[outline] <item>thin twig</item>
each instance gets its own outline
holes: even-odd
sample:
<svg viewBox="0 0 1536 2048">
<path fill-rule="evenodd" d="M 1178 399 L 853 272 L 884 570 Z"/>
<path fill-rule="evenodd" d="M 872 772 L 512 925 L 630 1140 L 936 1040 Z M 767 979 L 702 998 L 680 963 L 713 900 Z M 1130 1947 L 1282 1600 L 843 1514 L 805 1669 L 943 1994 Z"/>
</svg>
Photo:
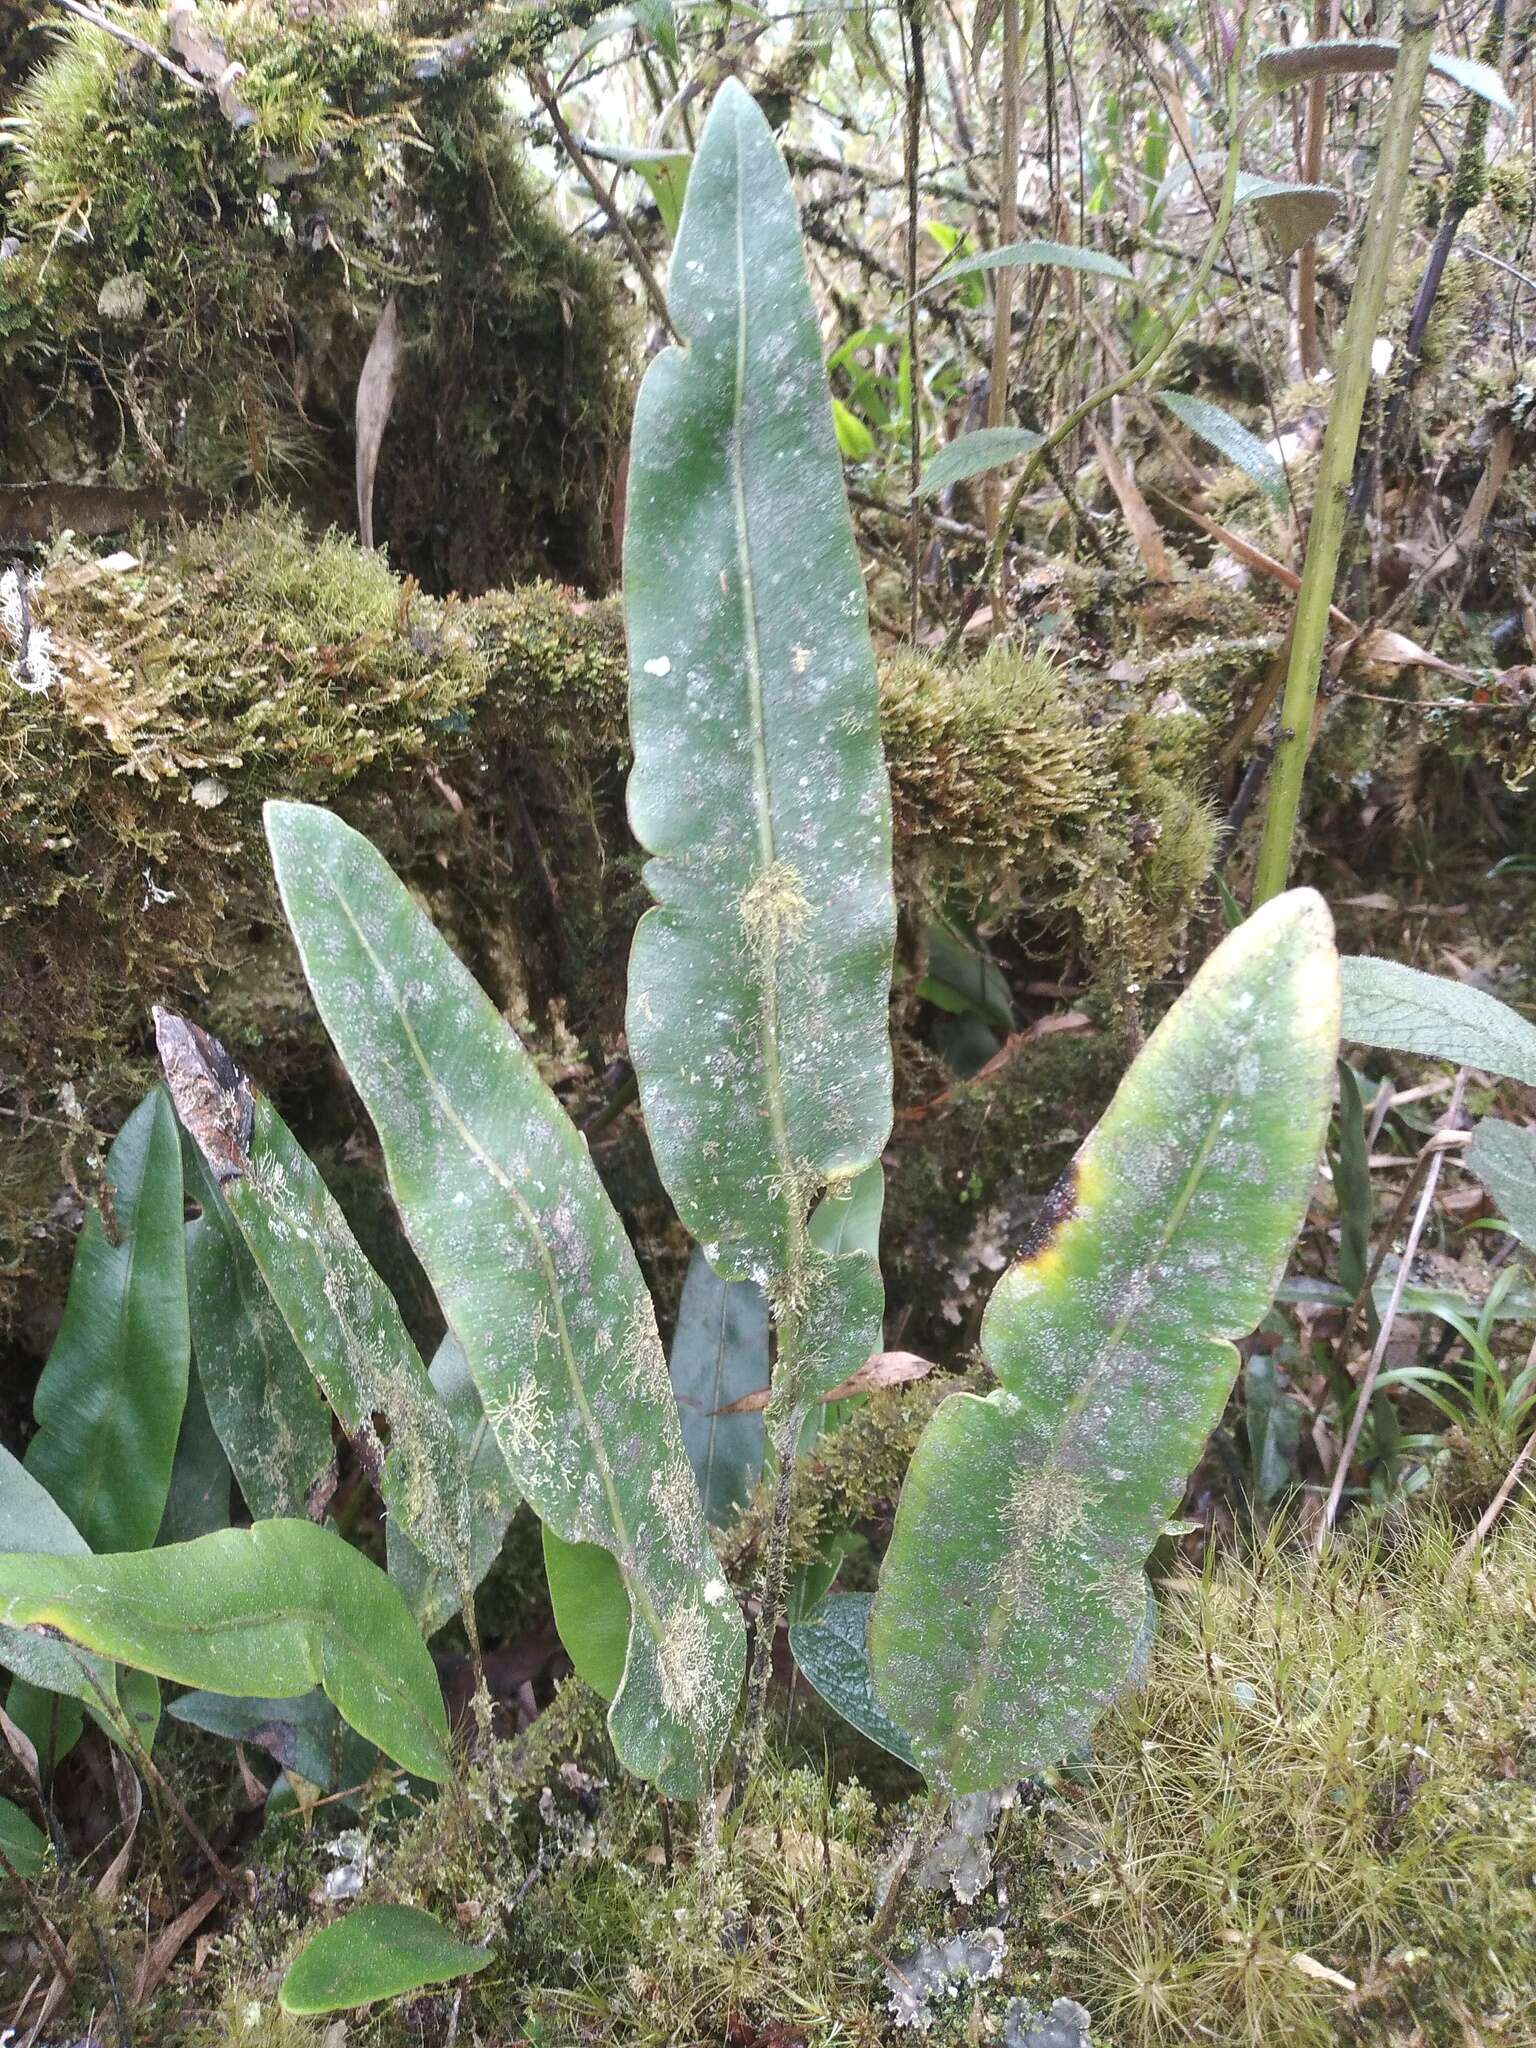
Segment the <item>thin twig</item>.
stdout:
<svg viewBox="0 0 1536 2048">
<path fill-rule="evenodd" d="M 1524 1468 L 1536 1453 L 1536 1432 L 1533 1432 L 1518 1452 L 1504 1480 L 1481 1518 L 1458 1552 L 1458 1562 L 1468 1559 L 1491 1529 L 1514 1492 Z"/>
<path fill-rule="evenodd" d="M 1458 1140 L 1453 1126 L 1459 1114 L 1468 1072 L 1464 1067 L 1458 1073 L 1452 1097 L 1437 1134 L 1425 1149 L 1428 1163 L 1421 1192 L 1404 1247 L 1385 1315 L 1357 1394 L 1354 1411 L 1334 1473 L 1316 1541 L 1316 1550 L 1321 1554 L 1336 1518 L 1348 1471 L 1363 1427 L 1384 1355 L 1392 1335 L 1408 1275 L 1429 1215 L 1447 1150 Z"/>
<path fill-rule="evenodd" d="M 142 38 L 115 23 L 85 0 L 57 0 L 57 4 L 64 10 L 116 39 L 152 61 L 188 89 L 199 95 L 216 95 L 216 87 L 186 70 Z"/>
<path fill-rule="evenodd" d="M 680 344 L 683 339 L 671 317 L 664 293 L 646 256 L 624 216 L 596 174 L 561 113 L 548 74 L 540 64 L 530 68 L 527 74 L 533 89 L 549 117 L 559 141 L 623 243 L 652 303 L 656 315 L 670 337 Z"/>
</svg>

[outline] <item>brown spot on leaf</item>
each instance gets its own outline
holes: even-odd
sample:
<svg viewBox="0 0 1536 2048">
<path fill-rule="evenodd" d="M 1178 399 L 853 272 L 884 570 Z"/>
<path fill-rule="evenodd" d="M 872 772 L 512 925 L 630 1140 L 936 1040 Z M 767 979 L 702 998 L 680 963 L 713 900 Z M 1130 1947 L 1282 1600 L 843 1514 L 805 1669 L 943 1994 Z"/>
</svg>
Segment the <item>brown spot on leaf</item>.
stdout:
<svg viewBox="0 0 1536 2048">
<path fill-rule="evenodd" d="M 247 1077 L 227 1049 L 201 1027 L 157 1005 L 153 1010 L 156 1041 L 166 1079 L 178 1117 L 196 1143 L 221 1187 L 242 1178 L 249 1160 L 255 1099 Z"/>
<path fill-rule="evenodd" d="M 1042 1201 L 1017 1254 L 1019 1262 L 1025 1263 L 1038 1259 L 1051 1249 L 1066 1225 L 1078 1211 L 1078 1163 L 1073 1159 Z"/>
</svg>

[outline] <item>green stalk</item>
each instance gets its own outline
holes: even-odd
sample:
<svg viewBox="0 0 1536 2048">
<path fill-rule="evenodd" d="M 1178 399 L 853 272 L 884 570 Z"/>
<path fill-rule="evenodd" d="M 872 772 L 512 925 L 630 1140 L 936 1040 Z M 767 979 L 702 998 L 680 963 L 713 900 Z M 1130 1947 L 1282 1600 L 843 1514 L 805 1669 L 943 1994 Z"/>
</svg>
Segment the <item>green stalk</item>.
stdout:
<svg viewBox="0 0 1536 2048">
<path fill-rule="evenodd" d="M 1421 0 L 1406 0 L 1400 46 L 1363 239 L 1363 255 L 1336 357 L 1335 375 L 1301 582 L 1298 592 L 1277 747 L 1252 898 L 1255 909 L 1287 885 L 1355 459 L 1376 338 L 1400 222 L 1438 11 Z"/>
</svg>

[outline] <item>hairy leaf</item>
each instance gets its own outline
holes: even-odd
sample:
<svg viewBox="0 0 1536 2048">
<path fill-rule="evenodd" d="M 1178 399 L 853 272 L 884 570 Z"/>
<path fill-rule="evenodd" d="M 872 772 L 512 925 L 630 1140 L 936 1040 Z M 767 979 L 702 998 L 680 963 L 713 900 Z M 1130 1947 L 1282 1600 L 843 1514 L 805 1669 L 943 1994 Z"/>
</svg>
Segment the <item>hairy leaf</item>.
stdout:
<svg viewBox="0 0 1536 2048">
<path fill-rule="evenodd" d="M 685 1281 L 669 1362 L 670 1379 L 680 1412 L 682 1439 L 694 1471 L 707 1522 L 724 1527 L 745 1504 L 762 1470 L 765 1430 L 759 1414 L 726 1412 L 743 1396 L 767 1385 L 769 1374 L 769 1312 L 765 1297 L 753 1282 L 722 1280 L 695 1246 Z"/>
<path fill-rule="evenodd" d="M 218 1122 L 198 1113 L 184 1067 L 171 1057 L 182 1022 L 157 1011 L 157 1034 L 182 1121 L 200 1145 L 210 1172 L 221 1181 L 224 1202 L 310 1371 L 377 1482 L 387 1509 L 386 1536 L 392 1561 L 400 1546 L 408 1592 L 424 1627 L 454 1611 L 470 1591 L 471 1518 L 469 1490 L 461 1443 L 388 1289 L 366 1257 L 322 1178 L 267 1099 L 251 1094 L 245 1150 L 226 1157 L 218 1142 Z M 204 1048 L 246 1086 L 223 1047 L 199 1033 Z M 387 1431 L 387 1452 L 379 1436 L 381 1424 Z"/>
<path fill-rule="evenodd" d="M 405 1905 L 373 1904 L 356 1907 L 344 1917 L 310 1936 L 292 1963 L 279 1989 L 279 2002 L 285 2012 L 297 2015 L 321 2014 L 362 2006 L 483 1970 L 493 1958 L 490 1948 L 466 1946 L 423 1909 Z"/>
<path fill-rule="evenodd" d="M 1245 173 L 1239 176 L 1235 196 L 1235 205 L 1252 205 L 1273 235 L 1283 257 L 1290 257 L 1329 224 L 1342 202 L 1339 192 L 1317 184 L 1293 184 Z"/>
<path fill-rule="evenodd" d="M 23 1462 L 68 1516 L 88 1548 L 100 1552 L 140 1549 L 152 1544 L 164 1512 L 187 1389 L 190 1351 L 183 1237 L 183 1194 L 179 1140 L 170 1101 L 159 1088 L 141 1102 L 123 1126 L 106 1157 L 107 1216 L 93 1208 L 81 1232 L 62 1321 L 33 1400 L 38 1427 Z"/>
<path fill-rule="evenodd" d="M 1536 1087 L 1536 1027 L 1488 992 L 1391 961 L 1362 956 L 1347 956 L 1341 960 L 1344 1039 L 1472 1066 Z"/>
<path fill-rule="evenodd" d="M 710 1545 L 682 1441 L 664 1355 L 637 1261 L 583 1143 L 513 1033 L 374 848 L 325 810 L 273 803 L 266 813 L 278 884 L 319 1011 L 377 1128 L 398 1210 L 471 1370 L 500 1450 L 539 1517 L 569 1542 L 598 1542 L 620 1561 L 634 1617 L 624 1679 L 609 1722 L 625 1765 L 676 1797 L 702 1796 L 736 1704 L 745 1634 Z"/>
<path fill-rule="evenodd" d="M 696 158 L 670 277 L 671 309 L 688 347 L 667 349 L 649 366 L 637 406 L 629 475 L 625 565 L 634 760 L 627 801 L 656 904 L 639 923 L 631 959 L 627 1034 L 656 1163 L 685 1224 L 724 1278 L 752 1280 L 791 1307 L 801 1292 L 806 1213 L 823 1185 L 852 1176 L 880 1153 L 892 1119 L 887 997 L 894 930 L 888 788 L 882 756 L 873 651 L 790 184 L 765 119 L 743 87 L 730 80 L 715 99 Z"/>
<path fill-rule="evenodd" d="M 329 1465 L 332 1454 L 331 1419 L 326 1403 L 225 1201 L 218 1182 L 194 1140 L 183 1133 L 183 1159 L 187 1190 L 201 1211 L 187 1226 L 187 1279 L 194 1357 L 208 1412 L 253 1518 L 304 1516 L 309 1493 Z"/>
<path fill-rule="evenodd" d="M 980 429 L 958 435 L 934 453 L 925 463 L 919 495 L 933 495 L 958 482 L 1007 466 L 1033 453 L 1041 444 L 1043 436 L 1031 430 L 1010 425 Z"/>
<path fill-rule="evenodd" d="M 0 1626 L 50 1628 L 87 1650 L 185 1685 L 238 1696 L 288 1698 L 320 1686 L 346 1720 L 402 1767 L 438 1783 L 449 1778 L 446 1718 L 432 1660 L 396 1589 L 380 1570 L 331 1531 L 297 1520 L 278 1520 L 151 1551 L 82 1559 L 33 1553 L 0 1556 Z"/>
<path fill-rule="evenodd" d="M 991 1788 L 1053 1764 L 1074 1747 L 1129 1673 L 1147 1606 L 1142 1568 L 1230 1391 L 1238 1360 L 1230 1339 L 1253 1328 L 1267 1308 L 1304 1212 L 1326 1127 L 1338 1028 L 1338 983 L 1330 917 L 1319 897 L 1302 889 L 1273 900 L 1227 938 L 1154 1034 L 1043 1209 L 1023 1253 L 998 1284 L 983 1321 L 982 1348 L 1001 1384 L 991 1396 L 955 1395 L 937 1409 L 909 1468 L 872 1615 L 870 1642 L 878 1695 L 934 1780 L 956 1793 Z"/>
<path fill-rule="evenodd" d="M 1477 1126 L 1463 1160 L 1467 1169 L 1482 1183 L 1514 1235 L 1530 1250 L 1536 1250 L 1536 1132 L 1495 1117 L 1484 1117 Z"/>
<path fill-rule="evenodd" d="M 1267 446 L 1223 408 L 1184 393 L 1161 390 L 1156 397 L 1178 420 L 1254 481 L 1277 506 L 1285 504 L 1287 492 L 1284 468 Z"/>
<path fill-rule="evenodd" d="M 872 1596 L 868 1593 L 828 1594 L 808 1618 L 792 1623 L 789 1633 L 790 1648 L 800 1673 L 833 1709 L 870 1740 L 908 1764 L 917 1767 L 910 1740 L 882 1708 L 876 1695 L 871 1673 L 867 1637 Z"/>
</svg>

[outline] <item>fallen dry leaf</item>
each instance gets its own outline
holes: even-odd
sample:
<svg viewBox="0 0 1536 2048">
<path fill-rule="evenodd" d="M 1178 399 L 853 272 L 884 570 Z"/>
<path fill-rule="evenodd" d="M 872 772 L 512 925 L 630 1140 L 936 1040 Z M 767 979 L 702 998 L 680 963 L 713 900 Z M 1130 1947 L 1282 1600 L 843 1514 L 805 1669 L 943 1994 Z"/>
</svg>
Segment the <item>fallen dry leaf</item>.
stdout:
<svg viewBox="0 0 1536 2048">
<path fill-rule="evenodd" d="M 827 1404 L 853 1396 L 919 1380 L 935 1369 L 934 1362 L 905 1351 L 888 1351 L 874 1354 L 851 1377 L 817 1398 Z M 717 1417 L 764 1412 L 769 1404 L 772 1388 L 763 1386 L 712 1412 Z"/>
</svg>

